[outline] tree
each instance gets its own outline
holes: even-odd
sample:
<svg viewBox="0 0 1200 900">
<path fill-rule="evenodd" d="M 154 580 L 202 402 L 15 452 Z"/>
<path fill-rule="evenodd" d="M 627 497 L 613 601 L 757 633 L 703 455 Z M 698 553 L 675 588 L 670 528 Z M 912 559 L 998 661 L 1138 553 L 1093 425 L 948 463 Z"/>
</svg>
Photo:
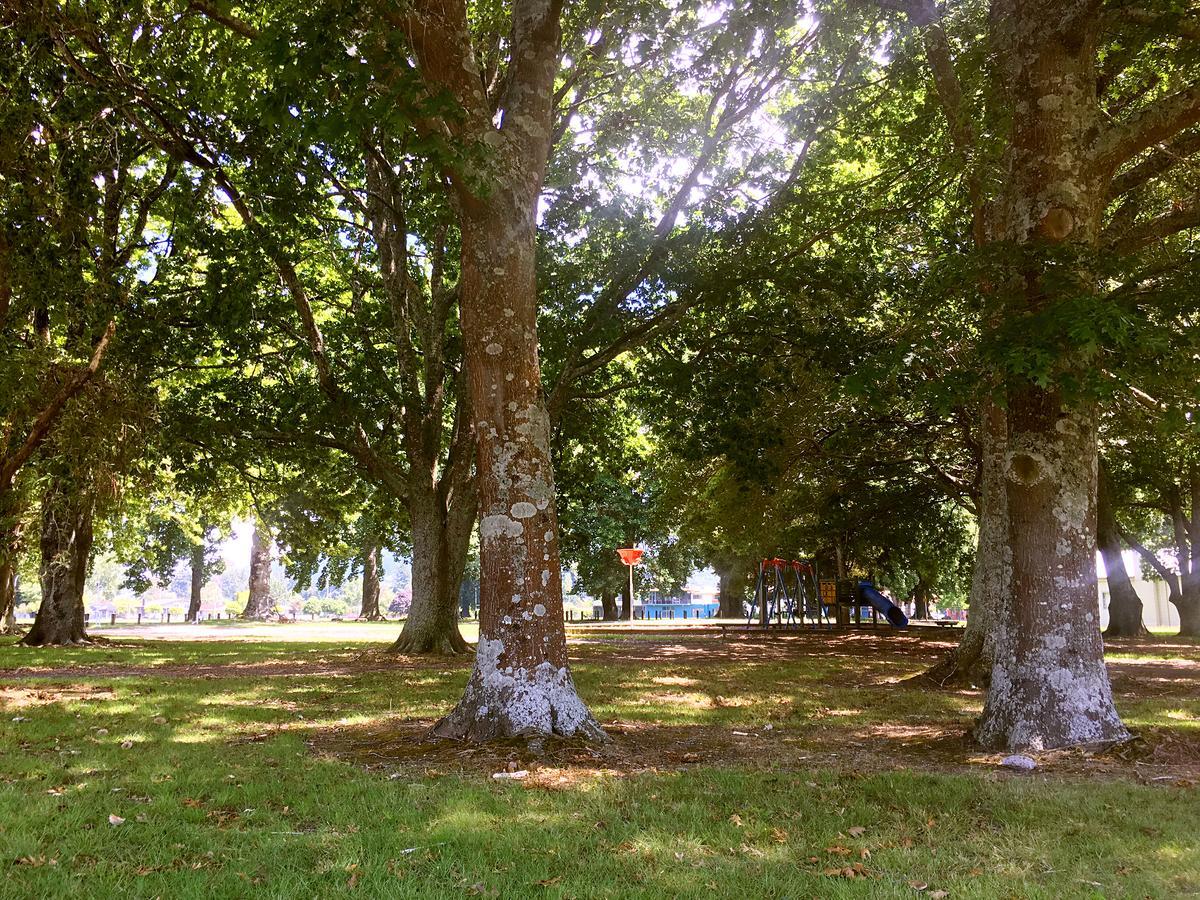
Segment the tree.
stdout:
<svg viewBox="0 0 1200 900">
<path fill-rule="evenodd" d="M 920 28 L 936 91 L 945 111 L 953 152 L 963 159 L 976 248 L 993 262 L 981 285 L 991 313 L 986 320 L 1000 340 L 998 376 L 1004 411 L 1004 428 L 984 429 L 985 439 L 999 438 L 1003 450 L 985 446 L 983 457 L 997 459 L 996 485 L 990 488 L 985 461 L 979 570 L 993 570 L 996 654 L 988 698 L 975 736 L 986 746 L 1013 748 L 1067 746 L 1120 739 L 1127 736 L 1113 705 L 1096 621 L 1095 552 L 1097 406 L 1094 389 L 1097 355 L 1111 337 L 1094 261 L 1100 249 L 1137 246 L 1130 233 L 1159 238 L 1187 225 L 1177 216 L 1153 217 L 1131 228 L 1112 222 L 1125 236 L 1118 241 L 1106 228 L 1106 212 L 1120 196 L 1120 180 L 1144 154 L 1200 121 L 1200 90 L 1181 66 L 1171 87 L 1143 93 L 1133 102 L 1100 103 L 1131 59 L 1162 42 L 1170 44 L 1174 16 L 1156 17 L 1155 29 L 1104 11 L 1100 2 L 1026 5 L 997 0 L 991 4 L 987 38 L 996 60 L 993 85 L 985 94 L 989 111 L 1003 127 L 1003 139 L 988 147 L 974 129 L 979 117 L 962 88 L 941 8 L 926 0 L 884 4 L 905 11 L 910 22 Z M 1116 47 L 1116 71 L 1100 69 L 1100 49 Z M 993 183 L 984 178 L 989 164 L 998 164 L 1003 176 Z"/>
<path fill-rule="evenodd" d="M 1119 550 L 1123 542 L 1140 555 L 1147 568 L 1168 584 L 1169 599 L 1180 615 L 1180 635 L 1195 636 L 1200 633 L 1200 503 L 1200 465 L 1197 461 L 1195 430 L 1183 412 L 1190 404 L 1172 408 L 1167 404 L 1182 397 L 1165 394 L 1152 409 L 1140 408 L 1122 418 L 1123 441 L 1108 451 L 1109 464 L 1101 469 L 1101 542 Z M 1138 600 L 1135 607 L 1128 601 L 1123 634 L 1141 634 L 1141 604 Z M 1195 387 L 1178 382 L 1185 395 L 1194 392 Z M 1111 552 L 1104 554 L 1107 569 Z M 1115 603 L 1117 594 L 1110 581 Z"/>
<path fill-rule="evenodd" d="M 270 594 L 270 584 L 272 553 L 272 541 L 270 529 L 257 515 L 254 520 L 250 559 L 250 567 L 248 583 L 249 593 L 246 605 L 241 614 L 242 619 L 263 619 L 274 609 Z"/>
<path fill-rule="evenodd" d="M 251 22 L 199 4 L 164 29 L 152 55 L 141 40 L 105 40 L 106 34 L 148 32 L 128 16 L 50 18 L 48 26 L 82 78 L 123 99 L 122 109 L 156 145 L 218 186 L 256 252 L 267 260 L 292 304 L 298 327 L 275 316 L 260 361 L 284 360 L 289 402 L 265 404 L 292 413 L 265 424 L 253 417 L 248 438 L 336 450 L 408 505 L 414 541 L 414 606 L 396 650 L 463 649 L 451 611 L 474 506 L 465 387 L 450 321 L 462 276 L 463 209 L 446 216 L 465 182 L 445 177 L 450 170 L 475 170 L 478 160 L 461 158 L 471 142 L 446 142 L 440 93 L 421 88 L 423 74 L 395 64 L 406 30 L 381 27 L 378 17 L 281 3 L 256 7 Z M 552 99 L 557 111 L 546 139 L 570 149 L 556 173 L 573 182 L 572 172 L 607 172 L 627 135 L 630 102 L 639 105 L 650 123 L 642 146 L 675 150 L 669 129 L 688 134 L 689 167 L 676 179 L 663 179 L 650 152 L 644 170 L 668 190 L 631 210 L 615 256 L 600 253 L 591 280 L 610 270 L 600 287 L 566 299 L 565 308 L 594 299 L 580 329 L 567 328 L 549 402 L 556 418 L 581 382 L 595 380 L 620 355 L 655 335 L 704 298 L 690 291 L 672 300 L 656 287 L 668 260 L 684 259 L 712 223 L 752 207 L 737 193 L 788 184 L 774 153 L 750 152 L 755 118 L 780 94 L 796 99 L 798 131 L 807 135 L 791 169 L 803 163 L 814 130 L 799 87 L 814 67 L 805 57 L 827 29 L 793 28 L 797 11 L 788 3 L 730 11 L 725 30 L 697 29 L 693 9 L 638 5 L 629 17 L 584 5 L 572 13 L 567 69 Z M 487 70 L 480 105 L 488 115 L 501 112 L 506 20 L 481 16 L 475 38 Z M 376 382 L 380 403 L 355 402 L 374 343 L 360 337 L 388 327 L 393 346 L 373 355 L 399 364 Z M 188 61 L 171 72 L 200 114 L 187 116 L 161 87 L 163 52 Z M 571 132 L 579 115 L 598 116 L 609 133 L 588 152 Z M 843 34 L 832 40 L 836 82 L 863 48 Z M 588 205 L 567 202 L 554 227 L 562 227 L 575 209 L 603 240 L 608 229 Z M 315 239 L 340 263 L 313 267 L 292 249 Z M 345 307 L 327 287 L 330 267 L 352 295 L 351 317 L 328 313 Z M 674 229 L 699 194 L 706 208 L 682 235 Z M 322 400 L 299 410 L 290 402 L 296 388 L 314 387 Z M 637 45 L 641 65 L 624 65 L 623 45 Z M 346 278 L 347 270 L 375 267 L 376 279 Z M 290 348 L 299 337 L 309 356 L 300 366 Z M 335 82 L 341 103 L 331 109 L 325 84 Z M 341 201 L 337 216 L 327 215 L 330 194 Z M 354 35 L 345 49 L 327 35 Z M 389 408 L 382 422 L 365 410 Z M 698 101 L 692 80 L 712 101 Z M 690 85 L 673 86 L 686 69 Z M 401 447 L 409 465 L 394 459 Z M 650 229 L 640 219 L 653 210 Z"/>
<path fill-rule="evenodd" d="M 485 93 L 464 3 L 417 3 L 409 10 L 392 10 L 391 23 L 410 39 L 418 71 L 430 92 L 446 92 L 462 111 L 435 124 L 465 146 L 485 151 L 482 168 L 451 170 L 450 179 L 462 210 L 460 312 L 474 432 L 480 520 L 481 593 L 480 634 L 474 670 L 460 704 L 434 728 L 440 735 L 477 740 L 525 734 L 604 735 L 573 687 L 566 655 L 548 417 L 542 393 L 537 347 L 536 207 L 551 143 L 552 96 L 558 64 L 560 6 L 553 0 L 516 0 L 512 8 L 508 71 L 494 111 Z"/>
<path fill-rule="evenodd" d="M 379 557 L 381 548 L 375 542 L 368 542 L 363 551 L 362 572 L 362 602 L 358 618 L 373 621 L 383 618 L 380 608 L 380 577 L 381 569 Z"/>
<path fill-rule="evenodd" d="M 113 524 L 112 542 L 118 558 L 126 567 L 125 584 L 140 593 L 146 591 L 154 581 L 164 588 L 174 580 L 181 563 L 187 566 L 189 603 L 185 613 L 185 621 L 198 622 L 205 583 L 224 570 L 224 562 L 220 555 L 221 529 L 215 527 L 212 517 L 219 499 L 211 494 L 202 498 L 188 495 L 188 479 L 177 478 L 169 467 L 155 467 L 152 477 L 138 485 L 140 495 L 132 498 L 123 505 L 121 521 Z"/>
<path fill-rule="evenodd" d="M 1112 480 L 1105 459 L 1099 459 L 1097 494 L 1097 545 L 1102 558 L 1109 590 L 1109 624 L 1104 633 L 1106 637 L 1136 637 L 1147 633 L 1142 616 L 1142 602 L 1130 579 L 1123 554 L 1124 547 L 1116 517 Z"/>
<path fill-rule="evenodd" d="M 0 330 L 4 344 L 2 430 L 0 448 L 0 575 L 10 582 L 12 557 L 20 548 L 34 494 L 42 493 L 39 544 L 43 554 L 44 602 L 26 644 L 76 643 L 83 640 L 82 583 L 90 551 L 95 491 L 106 492 L 104 465 L 129 448 L 116 417 L 123 397 L 136 390 L 115 377 L 100 385 L 97 374 L 108 355 L 119 322 L 130 310 L 141 287 L 136 276 L 154 252 L 144 232 L 153 210 L 164 203 L 178 172 L 122 121 L 111 117 L 105 98 L 70 77 L 69 67 L 55 56 L 49 36 L 19 8 L 4 9 L 2 56 L 6 83 L 14 89 L 3 109 L 3 147 L 6 175 L 0 188 L 0 203 L 5 223 L 0 238 Z M 35 484 L 25 476 L 36 457 L 44 457 L 51 441 L 63 458 L 46 464 L 51 473 Z M 97 457 L 79 443 L 84 434 L 101 443 Z M 66 416 L 74 416 L 76 434 L 61 434 Z"/>
<path fill-rule="evenodd" d="M 682 581 L 690 570 L 692 561 L 679 551 L 673 532 L 675 518 L 660 469 L 654 462 L 655 449 L 635 404 L 622 396 L 578 400 L 564 410 L 554 444 L 563 559 L 575 567 L 584 591 L 600 598 L 604 620 L 630 619 L 627 569 L 615 551 L 621 547 L 640 547 L 648 553 L 633 574 L 648 587 L 656 568 L 664 582 Z"/>
</svg>

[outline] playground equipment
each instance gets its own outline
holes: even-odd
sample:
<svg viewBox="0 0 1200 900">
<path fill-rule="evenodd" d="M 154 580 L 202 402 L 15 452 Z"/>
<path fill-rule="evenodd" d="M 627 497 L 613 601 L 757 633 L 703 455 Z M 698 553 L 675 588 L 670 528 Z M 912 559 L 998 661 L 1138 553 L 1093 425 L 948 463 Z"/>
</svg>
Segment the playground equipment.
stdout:
<svg viewBox="0 0 1200 900">
<path fill-rule="evenodd" d="M 760 561 L 754 597 L 747 618 L 747 626 L 757 620 L 761 626 L 800 627 L 811 623 L 816 627 L 839 625 L 862 624 L 864 609 L 868 609 L 871 621 L 877 624 L 879 614 L 893 627 L 902 628 L 908 626 L 908 619 L 903 610 L 880 592 L 871 580 L 819 579 L 815 560 L 803 561 L 768 558 Z M 835 619 L 830 618 L 831 609 Z"/>
<path fill-rule="evenodd" d="M 629 572 L 629 620 L 632 621 L 634 617 L 634 603 L 635 603 L 633 570 L 644 554 L 644 550 L 633 548 L 619 548 L 617 552 L 623 564 L 627 565 Z"/>
<path fill-rule="evenodd" d="M 748 626 L 757 617 L 763 626 L 771 626 L 773 618 L 778 626 L 802 626 L 812 619 L 815 626 L 832 625 L 819 595 L 815 563 L 771 558 L 760 561 L 754 597 L 747 618 Z"/>
<path fill-rule="evenodd" d="M 819 587 L 822 605 L 836 609 L 836 620 L 838 625 L 862 624 L 863 609 L 868 608 L 872 622 L 877 622 L 877 617 L 880 613 L 892 627 L 901 628 L 908 626 L 908 619 L 903 610 L 880 592 L 871 580 L 822 580 Z"/>
<path fill-rule="evenodd" d="M 873 609 L 884 615 L 887 620 L 892 626 L 897 628 L 906 627 L 908 623 L 908 619 L 903 610 L 878 591 L 870 581 L 858 581 L 858 590 L 861 597 L 869 603 Z"/>
</svg>

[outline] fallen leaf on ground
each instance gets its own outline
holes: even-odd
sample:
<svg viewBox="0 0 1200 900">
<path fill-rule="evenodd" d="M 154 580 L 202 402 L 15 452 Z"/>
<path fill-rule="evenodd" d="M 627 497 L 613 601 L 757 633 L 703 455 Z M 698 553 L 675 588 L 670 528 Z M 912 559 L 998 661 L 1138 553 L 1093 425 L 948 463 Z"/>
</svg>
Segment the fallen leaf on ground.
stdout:
<svg viewBox="0 0 1200 900">
<path fill-rule="evenodd" d="M 859 862 L 851 866 L 826 868 L 823 872 L 825 876 L 852 879 L 862 877 L 873 877 L 871 872 Z"/>
<path fill-rule="evenodd" d="M 854 826 L 847 829 L 848 834 L 853 837 L 858 837 L 862 836 L 865 832 L 867 828 L 860 826 Z"/>
</svg>

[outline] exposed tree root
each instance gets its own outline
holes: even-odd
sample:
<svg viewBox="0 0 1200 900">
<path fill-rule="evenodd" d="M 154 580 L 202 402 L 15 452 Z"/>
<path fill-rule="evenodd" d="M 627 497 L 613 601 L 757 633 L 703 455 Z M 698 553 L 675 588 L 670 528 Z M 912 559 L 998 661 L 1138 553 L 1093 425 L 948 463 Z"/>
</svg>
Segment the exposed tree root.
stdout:
<svg viewBox="0 0 1200 900">
<path fill-rule="evenodd" d="M 18 643 L 23 646 L 30 647 L 63 646 L 91 646 L 98 643 L 86 635 L 78 636 L 69 636 L 58 639 L 46 636 L 38 635 L 31 631 Z"/>
<path fill-rule="evenodd" d="M 414 655 L 436 655 L 449 656 L 472 653 L 474 649 L 456 629 L 449 632 L 415 635 L 402 633 L 385 652 L 391 654 Z"/>
<path fill-rule="evenodd" d="M 962 653 L 960 648 L 956 648 L 931 668 L 906 680 L 910 683 L 920 682 L 933 685 L 939 688 L 955 688 L 965 686 L 986 687 L 990 680 L 990 666 L 985 661 L 981 653 Z"/>
</svg>

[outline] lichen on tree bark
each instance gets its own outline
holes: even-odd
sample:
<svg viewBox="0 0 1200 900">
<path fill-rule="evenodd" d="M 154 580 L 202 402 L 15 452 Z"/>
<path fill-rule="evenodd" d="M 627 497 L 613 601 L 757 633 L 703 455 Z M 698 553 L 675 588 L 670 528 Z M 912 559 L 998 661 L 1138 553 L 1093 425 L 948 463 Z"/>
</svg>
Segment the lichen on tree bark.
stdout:
<svg viewBox="0 0 1200 900">
<path fill-rule="evenodd" d="M 463 108 L 462 119 L 443 123 L 463 141 L 481 150 L 478 164 L 464 162 L 450 172 L 460 207 L 461 251 L 459 306 L 474 431 L 481 563 L 480 642 L 470 683 L 456 708 L 434 728 L 439 735 L 476 740 L 510 736 L 555 734 L 599 738 L 604 734 L 576 692 L 567 662 L 549 422 L 541 381 L 537 337 L 536 211 L 550 149 L 554 83 L 559 64 L 561 3 L 556 0 L 516 0 L 512 9 L 509 68 L 495 112 L 480 88 L 482 82 L 469 36 L 467 6 L 460 2 L 417 2 L 411 18 L 404 20 L 420 73 L 434 91 L 448 91 Z"/>
</svg>

